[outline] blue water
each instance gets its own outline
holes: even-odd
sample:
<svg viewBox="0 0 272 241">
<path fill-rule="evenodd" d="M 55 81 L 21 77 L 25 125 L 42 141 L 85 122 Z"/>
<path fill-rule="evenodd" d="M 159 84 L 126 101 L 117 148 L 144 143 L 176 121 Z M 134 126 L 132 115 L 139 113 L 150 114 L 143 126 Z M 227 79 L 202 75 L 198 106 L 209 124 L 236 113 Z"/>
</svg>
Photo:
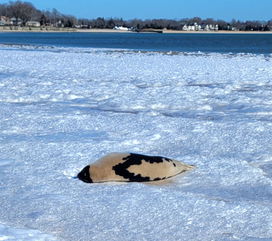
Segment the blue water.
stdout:
<svg viewBox="0 0 272 241">
<path fill-rule="evenodd" d="M 0 33 L 0 44 L 19 44 L 42 45 L 51 46 L 74 47 L 114 48 L 154 51 L 172 51 L 193 52 L 202 51 L 200 52 L 239 53 L 272 54 L 272 34 L 204 34 L 167 34 L 145 33 L 61 33 Z"/>
</svg>

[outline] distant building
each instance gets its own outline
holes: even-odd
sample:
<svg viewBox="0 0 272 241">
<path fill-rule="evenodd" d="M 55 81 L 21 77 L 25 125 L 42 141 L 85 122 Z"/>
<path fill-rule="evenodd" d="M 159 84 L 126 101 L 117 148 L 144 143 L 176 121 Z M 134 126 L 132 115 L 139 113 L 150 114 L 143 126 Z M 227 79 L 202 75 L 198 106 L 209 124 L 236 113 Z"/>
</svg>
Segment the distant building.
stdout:
<svg viewBox="0 0 272 241">
<path fill-rule="evenodd" d="M 59 21 L 54 24 L 54 27 L 63 28 L 64 26 L 64 25 L 60 19 Z"/>
<path fill-rule="evenodd" d="M 218 25 L 216 24 L 217 25 L 208 24 L 205 26 L 200 25 L 200 24 L 195 23 L 192 25 L 187 25 L 185 24 L 182 29 L 184 31 L 218 31 Z"/>
<path fill-rule="evenodd" d="M 90 26 L 85 24 L 86 25 L 82 24 L 81 25 L 77 24 L 79 25 L 74 25 L 75 28 L 80 29 L 90 29 Z"/>
<path fill-rule="evenodd" d="M 27 23 L 26 21 L 26 26 L 31 27 L 40 27 L 40 25 L 41 27 L 40 22 L 36 21 L 28 21 Z"/>
<path fill-rule="evenodd" d="M 116 26 L 112 29 L 117 30 L 126 31 L 130 31 L 130 28 L 125 27 L 121 26 Z"/>
<path fill-rule="evenodd" d="M 188 28 L 186 24 L 185 24 L 182 29 L 184 31 L 188 31 Z"/>
<path fill-rule="evenodd" d="M 10 19 L 10 24 L 13 25 L 22 25 L 23 21 L 19 18 L 18 19 L 14 17 Z"/>
<path fill-rule="evenodd" d="M 201 25 L 200 25 L 196 23 L 192 24 L 194 25 L 184 25 L 182 29 L 184 31 L 202 31 L 203 30 Z"/>
<path fill-rule="evenodd" d="M 4 16 L 0 16 L 0 26 L 10 25 L 10 19 L 8 17 Z"/>
<path fill-rule="evenodd" d="M 1 20 L 0 21 L 0 26 L 5 26 L 6 24 L 6 22 Z"/>
<path fill-rule="evenodd" d="M 219 30 L 217 23 L 216 25 L 208 24 L 207 24 L 204 29 L 206 31 L 218 31 L 218 28 Z"/>
</svg>

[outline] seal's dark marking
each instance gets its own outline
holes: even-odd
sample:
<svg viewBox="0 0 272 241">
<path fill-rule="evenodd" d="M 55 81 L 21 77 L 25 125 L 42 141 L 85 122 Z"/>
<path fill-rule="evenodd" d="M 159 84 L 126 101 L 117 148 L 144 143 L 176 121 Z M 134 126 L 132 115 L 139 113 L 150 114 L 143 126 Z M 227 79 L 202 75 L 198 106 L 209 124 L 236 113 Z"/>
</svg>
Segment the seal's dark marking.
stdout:
<svg viewBox="0 0 272 241">
<path fill-rule="evenodd" d="M 131 154 L 123 158 L 123 160 L 129 161 L 130 165 L 140 165 L 142 160 L 143 160 L 152 164 L 153 163 L 160 163 L 164 161 L 164 160 L 169 162 L 173 160 L 170 159 L 165 157 L 157 156 L 150 156 L 133 153 L 129 153 Z"/>
<path fill-rule="evenodd" d="M 156 181 L 163 180 L 161 178 L 156 178 L 152 181 Z"/>
<path fill-rule="evenodd" d="M 150 181 L 150 177 L 144 177 L 139 174 L 135 175 L 135 174 L 128 171 L 128 168 L 133 165 L 141 165 L 143 161 L 151 163 L 160 163 L 164 161 L 164 160 L 169 162 L 172 161 L 171 159 L 159 156 L 149 156 L 138 154 L 132 153 L 128 156 L 123 158 L 124 162 L 112 167 L 116 174 L 125 178 L 132 182 L 143 182 Z M 158 177 L 154 179 L 152 180 L 160 180 L 162 179 Z"/>
<path fill-rule="evenodd" d="M 89 165 L 84 168 L 83 169 L 77 176 L 78 178 L 84 182 L 88 183 L 92 183 L 93 182 L 91 178 L 90 177 L 89 173 L 90 165 Z"/>
</svg>

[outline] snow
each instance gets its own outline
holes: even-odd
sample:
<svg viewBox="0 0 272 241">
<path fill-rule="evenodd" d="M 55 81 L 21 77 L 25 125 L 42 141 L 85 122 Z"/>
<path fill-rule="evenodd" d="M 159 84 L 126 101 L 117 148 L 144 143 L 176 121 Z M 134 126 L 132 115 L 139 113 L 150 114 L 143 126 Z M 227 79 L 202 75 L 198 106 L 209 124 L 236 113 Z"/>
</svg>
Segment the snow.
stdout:
<svg viewBox="0 0 272 241">
<path fill-rule="evenodd" d="M 0 224 L 0 241 L 9 240 L 19 241 L 17 240 L 26 241 L 47 241 L 58 240 L 52 236 L 44 234 L 43 234 L 40 232 L 35 230 L 31 230 L 19 229 L 13 228 L 6 225 Z"/>
<path fill-rule="evenodd" d="M 201 53 L 169 53 L 83 48 L 54 48 L 23 46 L 2 46 L 0 53 L 0 240 L 111 240 L 174 240 L 218 240 L 231 241 L 236 240 L 267 241 L 272 239 L 272 96 L 272 55 Z M 196 165 L 196 170 L 159 183 L 121 183 L 87 184 L 73 178 L 81 168 L 110 152 L 135 152 L 154 155 L 162 155 Z"/>
</svg>

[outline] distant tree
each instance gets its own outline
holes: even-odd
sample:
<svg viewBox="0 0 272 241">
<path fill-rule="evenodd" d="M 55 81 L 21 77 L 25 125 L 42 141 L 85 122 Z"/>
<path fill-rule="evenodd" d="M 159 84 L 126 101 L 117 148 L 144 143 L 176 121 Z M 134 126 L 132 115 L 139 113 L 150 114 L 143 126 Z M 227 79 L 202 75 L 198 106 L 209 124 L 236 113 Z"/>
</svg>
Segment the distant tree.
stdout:
<svg viewBox="0 0 272 241">
<path fill-rule="evenodd" d="M 208 19 L 202 20 L 202 24 L 207 25 L 213 25 L 217 23 L 215 20 L 211 18 L 206 18 Z"/>
<path fill-rule="evenodd" d="M 112 18 L 110 18 L 110 19 L 106 21 L 106 28 L 110 28 L 110 29 L 114 28 L 116 24 L 115 23 L 114 19 Z"/>
<path fill-rule="evenodd" d="M 245 26 L 245 31 L 253 31 L 254 30 L 254 26 L 253 26 L 252 22 L 248 21 L 246 21 Z"/>
<path fill-rule="evenodd" d="M 270 29 L 268 25 L 265 25 L 263 29 L 263 31 L 270 31 Z"/>
<path fill-rule="evenodd" d="M 64 27 L 66 27 L 70 28 L 74 26 L 73 21 L 70 20 L 72 19 L 67 19 L 64 23 Z"/>
<path fill-rule="evenodd" d="M 106 24 L 105 21 L 105 19 L 100 17 L 98 18 L 94 21 L 94 28 L 99 28 L 104 29 Z"/>
<path fill-rule="evenodd" d="M 223 20 L 218 20 L 213 23 L 218 25 L 218 30 L 229 30 L 230 28 L 230 24 L 226 22 Z"/>
<path fill-rule="evenodd" d="M 137 30 L 141 30 L 143 27 L 143 21 L 139 19 L 133 19 L 127 22 L 127 24 L 128 26 L 133 28 Z"/>
<path fill-rule="evenodd" d="M 114 18 L 113 21 L 114 19 L 114 24 L 117 26 L 126 26 L 127 28 L 128 22 L 129 21 L 125 21 L 121 18 Z"/>
<path fill-rule="evenodd" d="M 197 23 L 199 26 L 202 22 L 202 19 L 198 17 L 195 17 L 190 20 L 192 23 Z"/>
<path fill-rule="evenodd" d="M 40 22 L 41 18 L 43 14 L 42 11 L 35 9 L 37 10 L 33 11 L 31 18 L 31 20 Z"/>
<path fill-rule="evenodd" d="M 269 20 L 267 23 L 267 25 L 270 31 L 272 31 L 272 20 Z"/>
<path fill-rule="evenodd" d="M 8 15 L 7 4 L 0 4 L 0 16 L 7 16 Z"/>
<path fill-rule="evenodd" d="M 68 27 L 70 28 L 74 27 L 77 23 L 77 19 L 75 17 L 66 15 L 66 16 L 64 15 L 62 19 L 63 23 L 64 23 L 64 27 Z"/>
<path fill-rule="evenodd" d="M 92 21 L 88 19 L 78 19 L 78 21 L 77 21 L 79 25 L 85 28 L 90 28 L 91 27 L 91 23 Z"/>
<path fill-rule="evenodd" d="M 50 17 L 51 23 L 56 24 L 62 19 L 62 15 L 57 9 L 53 8 L 51 14 L 50 12 Z"/>
<path fill-rule="evenodd" d="M 35 7 L 30 3 L 29 3 L 18 1 L 14 2 L 10 2 L 9 7 L 8 5 L 8 10 L 10 17 L 14 17 L 16 18 L 16 22 L 18 25 L 18 20 L 21 19 L 23 23 L 24 26 L 27 21 L 31 20 L 33 13 L 35 13 L 37 11 Z"/>
<path fill-rule="evenodd" d="M 49 20 L 47 18 L 45 14 L 43 13 L 40 18 L 40 25 L 42 26 L 46 26 L 47 25 Z"/>
</svg>

